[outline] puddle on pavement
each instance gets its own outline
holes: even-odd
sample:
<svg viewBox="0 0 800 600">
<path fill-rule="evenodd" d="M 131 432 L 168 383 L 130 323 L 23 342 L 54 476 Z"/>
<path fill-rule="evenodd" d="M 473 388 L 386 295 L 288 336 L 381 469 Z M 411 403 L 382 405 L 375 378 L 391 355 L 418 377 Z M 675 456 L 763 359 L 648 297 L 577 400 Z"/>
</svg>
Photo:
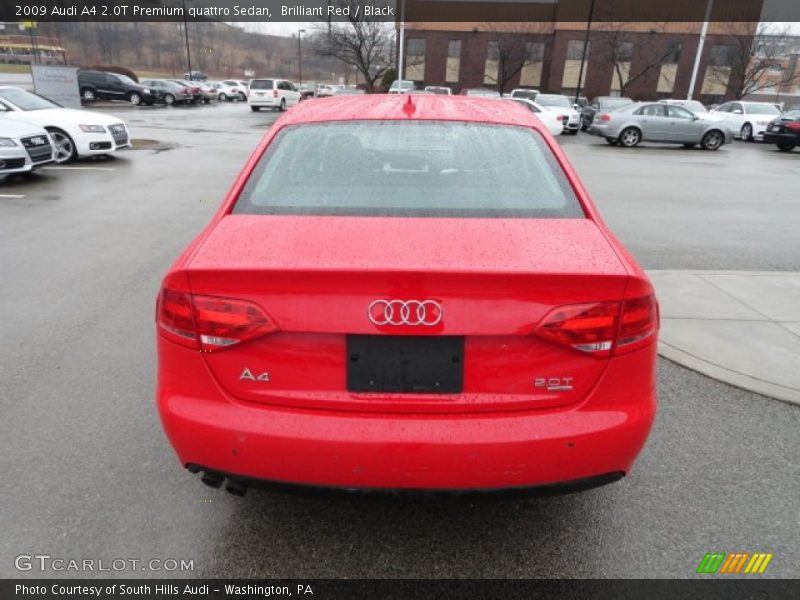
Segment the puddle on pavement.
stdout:
<svg viewBox="0 0 800 600">
<path fill-rule="evenodd" d="M 149 150 L 157 154 L 163 152 L 175 149 L 180 147 L 180 144 L 169 142 L 163 142 L 158 140 L 139 138 L 135 138 L 130 140 L 134 150 Z"/>
</svg>

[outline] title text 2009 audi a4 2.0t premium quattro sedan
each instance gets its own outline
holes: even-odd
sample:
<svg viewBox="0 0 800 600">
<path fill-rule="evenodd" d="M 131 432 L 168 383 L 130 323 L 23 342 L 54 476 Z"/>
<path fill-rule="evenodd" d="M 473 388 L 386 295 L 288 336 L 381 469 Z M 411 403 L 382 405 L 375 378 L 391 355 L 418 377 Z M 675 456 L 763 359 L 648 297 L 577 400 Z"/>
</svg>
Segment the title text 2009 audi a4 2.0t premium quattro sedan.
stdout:
<svg viewBox="0 0 800 600">
<path fill-rule="evenodd" d="M 646 439 L 654 416 L 658 307 L 646 275 L 605 226 L 560 149 L 536 117 L 520 106 L 479 98 L 407 95 L 364 95 L 301 104 L 275 123 L 246 165 L 211 223 L 175 262 L 164 279 L 157 303 L 158 376 L 157 401 L 164 428 L 184 467 L 203 474 L 204 482 L 239 494 L 252 484 L 285 484 L 346 489 L 488 491 L 528 488 L 563 491 L 583 489 L 617 480 L 628 472 Z"/>
</svg>

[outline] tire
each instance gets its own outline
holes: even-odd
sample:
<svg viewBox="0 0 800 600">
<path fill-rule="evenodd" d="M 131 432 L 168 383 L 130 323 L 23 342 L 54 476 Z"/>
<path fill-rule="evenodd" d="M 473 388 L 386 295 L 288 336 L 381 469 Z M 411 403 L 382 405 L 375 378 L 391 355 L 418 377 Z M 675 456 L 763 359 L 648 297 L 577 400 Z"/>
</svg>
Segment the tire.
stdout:
<svg viewBox="0 0 800 600">
<path fill-rule="evenodd" d="M 618 138 L 620 145 L 627 148 L 632 148 L 638 145 L 642 139 L 641 131 L 635 127 L 628 127 L 621 132 Z"/>
<path fill-rule="evenodd" d="M 607 143 L 612 146 L 616 146 L 618 145 L 618 141 L 616 139 L 610 138 L 605 138 Z"/>
<path fill-rule="evenodd" d="M 78 157 L 77 150 L 74 141 L 69 134 L 62 130 L 57 128 L 51 127 L 47 129 L 54 141 L 56 149 L 56 163 L 65 163 L 73 161 Z"/>
<path fill-rule="evenodd" d="M 227 95 L 223 92 L 218 95 L 218 99 L 220 102 L 224 102 L 228 100 Z"/>
<path fill-rule="evenodd" d="M 795 145 L 791 144 L 777 144 L 778 149 L 783 152 L 791 152 L 795 147 Z"/>
<path fill-rule="evenodd" d="M 742 127 L 740 132 L 740 136 L 743 141 L 749 141 L 747 142 L 753 141 L 753 129 L 751 123 L 745 123 Z"/>
<path fill-rule="evenodd" d="M 251 106 L 250 105 L 251 111 L 255 112 L 259 112 L 261 107 L 257 106 Z"/>
<path fill-rule="evenodd" d="M 724 143 L 724 136 L 722 132 L 718 130 L 711 130 L 704 135 L 701 142 L 701 146 L 704 150 L 711 151 L 717 151 Z"/>
<path fill-rule="evenodd" d="M 81 97 L 84 102 L 92 102 L 96 100 L 96 95 L 93 89 L 88 88 L 84 88 L 81 92 Z"/>
<path fill-rule="evenodd" d="M 129 94 L 128 99 L 131 104 L 135 106 L 140 106 L 138 105 L 142 104 L 142 99 L 141 95 L 137 92 L 133 92 Z"/>
<path fill-rule="evenodd" d="M 282 112 L 286 110 L 286 99 L 284 98 L 282 98 L 280 103 L 279 110 L 280 111 Z"/>
<path fill-rule="evenodd" d="M 170 93 L 169 93 L 164 96 L 165 105 L 166 104 L 167 106 L 171 106 L 175 104 L 175 100 L 176 100 L 174 95 Z"/>
</svg>

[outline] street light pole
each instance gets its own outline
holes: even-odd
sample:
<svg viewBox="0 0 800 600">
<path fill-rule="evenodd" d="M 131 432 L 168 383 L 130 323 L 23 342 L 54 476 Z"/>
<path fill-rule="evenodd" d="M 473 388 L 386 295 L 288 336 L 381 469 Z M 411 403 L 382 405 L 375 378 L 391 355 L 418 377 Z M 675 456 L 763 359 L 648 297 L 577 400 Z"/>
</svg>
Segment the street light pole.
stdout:
<svg viewBox="0 0 800 600">
<path fill-rule="evenodd" d="M 299 85 L 302 85 L 302 62 L 301 39 L 301 35 L 306 31 L 303 29 L 299 29 L 297 39 L 298 37 L 298 59 L 299 81 Z"/>
<path fill-rule="evenodd" d="M 705 19 L 702 26 L 699 40 L 692 71 L 690 83 L 687 95 L 687 100 L 692 100 L 693 98 L 695 88 L 707 33 L 713 4 L 713 0 L 707 0 Z"/>
<path fill-rule="evenodd" d="M 582 55 L 579 72 L 574 103 L 578 105 L 582 87 L 582 82 L 587 54 L 589 43 L 590 32 L 592 24 L 595 2 L 595 0 L 591 0 L 586 30 L 584 38 L 584 43 L 582 51 Z"/>
<path fill-rule="evenodd" d="M 188 28 L 187 13 L 186 4 L 186 0 L 182 0 L 183 10 L 183 19 L 185 39 L 186 54 L 187 60 L 189 79 L 192 80 L 192 70 L 190 54 L 190 50 Z"/>
</svg>

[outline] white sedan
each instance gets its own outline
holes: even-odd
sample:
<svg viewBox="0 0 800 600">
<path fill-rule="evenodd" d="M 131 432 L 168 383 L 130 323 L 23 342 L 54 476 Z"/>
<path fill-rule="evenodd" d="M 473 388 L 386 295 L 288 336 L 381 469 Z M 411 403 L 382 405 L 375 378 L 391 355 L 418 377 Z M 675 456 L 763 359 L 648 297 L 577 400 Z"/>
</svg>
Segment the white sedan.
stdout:
<svg viewBox="0 0 800 600">
<path fill-rule="evenodd" d="M 9 121 L 0 119 L 0 175 L 29 172 L 36 168 L 54 161 L 54 146 L 48 132 L 33 124 Z"/>
<path fill-rule="evenodd" d="M 7 120 L 31 123 L 45 129 L 53 140 L 57 162 L 66 162 L 81 157 L 109 154 L 123 148 L 131 147 L 128 131 L 124 123 L 117 118 L 97 112 L 87 110 L 65 108 L 45 98 L 16 87 L 0 87 L 0 122 Z"/>
<path fill-rule="evenodd" d="M 514 102 L 523 106 L 535 114 L 543 123 L 551 134 L 555 136 L 560 135 L 564 130 L 563 121 L 563 117 L 560 112 L 555 112 L 528 99 L 519 97 L 506 97 L 501 100 Z"/>
<path fill-rule="evenodd" d="M 535 100 L 537 104 L 550 110 L 556 112 L 562 116 L 562 126 L 564 130 L 572 135 L 577 135 L 580 128 L 580 114 L 567 96 L 557 94 L 538 94 Z"/>
<path fill-rule="evenodd" d="M 745 141 L 751 141 L 755 139 L 762 139 L 767 127 L 772 120 L 782 113 L 772 104 L 765 102 L 734 101 L 725 103 L 712 110 L 709 114 L 719 119 L 733 132 L 734 136 Z"/>
</svg>

